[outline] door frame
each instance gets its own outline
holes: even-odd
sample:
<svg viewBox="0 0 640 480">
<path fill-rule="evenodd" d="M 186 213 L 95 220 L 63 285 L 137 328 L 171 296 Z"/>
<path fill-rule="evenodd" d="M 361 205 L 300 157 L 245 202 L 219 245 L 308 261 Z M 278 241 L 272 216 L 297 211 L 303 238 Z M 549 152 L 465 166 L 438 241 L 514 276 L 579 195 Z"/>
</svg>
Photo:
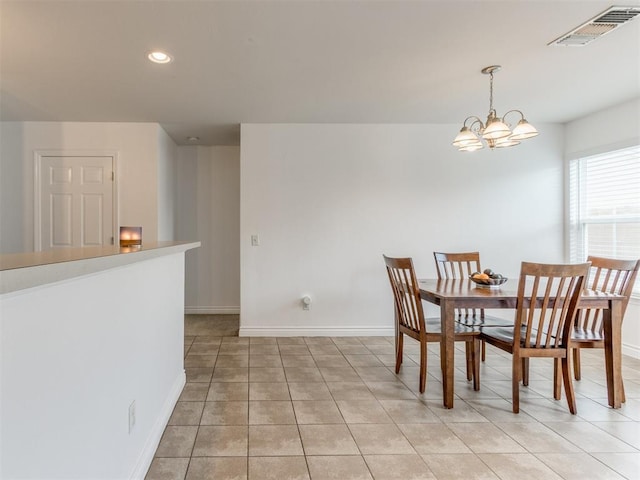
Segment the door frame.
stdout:
<svg viewBox="0 0 640 480">
<path fill-rule="evenodd" d="M 113 208 L 112 228 L 114 245 L 116 244 L 118 235 L 117 231 L 119 223 L 118 196 L 118 152 L 111 150 L 34 150 L 34 193 L 33 197 L 34 201 L 34 238 L 34 251 L 42 251 L 41 223 L 42 219 L 41 202 L 41 190 L 40 185 L 42 173 L 42 157 L 111 157 L 113 170 L 112 193 L 112 210 Z"/>
</svg>

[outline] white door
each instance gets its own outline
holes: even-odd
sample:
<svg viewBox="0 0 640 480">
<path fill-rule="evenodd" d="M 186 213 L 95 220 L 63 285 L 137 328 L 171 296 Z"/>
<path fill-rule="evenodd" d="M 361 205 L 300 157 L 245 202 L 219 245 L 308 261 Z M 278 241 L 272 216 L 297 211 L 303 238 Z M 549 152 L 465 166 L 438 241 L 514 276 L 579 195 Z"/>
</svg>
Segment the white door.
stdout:
<svg viewBox="0 0 640 480">
<path fill-rule="evenodd" d="M 39 212 L 35 221 L 40 223 L 36 227 L 36 250 L 45 250 L 63 247 L 78 247 L 108 245 L 113 243 L 114 230 L 114 156 L 54 156 L 42 155 L 37 158 L 36 175 L 39 180 Z"/>
</svg>

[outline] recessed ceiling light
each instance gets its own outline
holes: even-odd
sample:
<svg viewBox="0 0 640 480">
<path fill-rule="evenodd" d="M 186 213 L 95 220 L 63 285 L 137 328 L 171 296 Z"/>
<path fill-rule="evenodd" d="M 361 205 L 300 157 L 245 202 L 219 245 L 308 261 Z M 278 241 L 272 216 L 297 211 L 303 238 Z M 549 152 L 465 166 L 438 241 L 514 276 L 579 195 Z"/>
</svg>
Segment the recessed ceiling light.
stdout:
<svg viewBox="0 0 640 480">
<path fill-rule="evenodd" d="M 172 56 L 167 53 L 159 50 L 155 50 L 147 53 L 147 58 L 151 61 L 155 63 L 164 64 L 172 62 Z"/>
</svg>

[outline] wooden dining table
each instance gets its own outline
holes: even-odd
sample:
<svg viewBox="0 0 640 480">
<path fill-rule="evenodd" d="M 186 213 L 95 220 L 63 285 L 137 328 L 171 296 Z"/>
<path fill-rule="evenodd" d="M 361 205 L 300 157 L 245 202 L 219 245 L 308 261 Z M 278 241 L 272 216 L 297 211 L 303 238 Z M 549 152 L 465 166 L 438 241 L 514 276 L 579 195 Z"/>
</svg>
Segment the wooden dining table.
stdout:
<svg viewBox="0 0 640 480">
<path fill-rule="evenodd" d="M 456 309 L 463 308 L 488 309 L 516 309 L 518 280 L 511 280 L 497 288 L 481 288 L 468 279 L 421 279 L 419 282 L 421 298 L 425 301 L 439 306 L 443 334 L 442 339 L 441 354 L 445 359 L 443 377 L 443 402 L 445 408 L 454 408 L 454 326 Z M 608 404 L 614 408 L 620 408 L 622 403 L 621 350 L 622 303 L 624 296 L 589 290 L 585 290 L 580 301 L 580 308 L 602 308 L 605 333 L 605 362 L 608 397 Z"/>
</svg>

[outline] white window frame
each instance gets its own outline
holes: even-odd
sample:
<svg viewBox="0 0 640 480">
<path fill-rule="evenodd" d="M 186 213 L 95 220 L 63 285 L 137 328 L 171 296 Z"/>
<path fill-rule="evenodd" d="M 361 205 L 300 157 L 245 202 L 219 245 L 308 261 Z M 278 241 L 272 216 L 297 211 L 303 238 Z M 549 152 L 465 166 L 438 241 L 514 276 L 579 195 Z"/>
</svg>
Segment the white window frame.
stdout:
<svg viewBox="0 0 640 480">
<path fill-rule="evenodd" d="M 620 213 L 615 212 L 605 215 L 597 215 L 589 217 L 585 211 L 586 199 L 585 184 L 586 180 L 587 164 L 591 167 L 598 164 L 604 165 L 608 162 L 614 163 L 619 162 L 624 166 L 626 175 L 619 175 L 611 180 L 612 185 L 611 190 L 615 190 L 616 180 L 626 184 L 626 191 L 631 193 L 632 205 L 640 205 L 640 144 L 629 147 L 593 155 L 583 156 L 569 160 L 568 165 L 568 189 L 567 198 L 568 214 L 567 229 L 568 253 L 569 261 L 575 263 L 584 261 L 589 254 L 625 259 L 635 259 L 640 258 L 640 251 L 630 256 L 624 253 L 617 255 L 615 251 L 605 254 L 589 251 L 587 233 L 589 225 L 630 223 L 640 225 L 640 208 Z M 640 298 L 640 280 L 636 280 L 633 297 Z M 636 244 L 640 247 L 640 238 L 636 240 L 632 238 L 630 243 Z M 638 181 L 637 188 L 632 187 Z"/>
</svg>

